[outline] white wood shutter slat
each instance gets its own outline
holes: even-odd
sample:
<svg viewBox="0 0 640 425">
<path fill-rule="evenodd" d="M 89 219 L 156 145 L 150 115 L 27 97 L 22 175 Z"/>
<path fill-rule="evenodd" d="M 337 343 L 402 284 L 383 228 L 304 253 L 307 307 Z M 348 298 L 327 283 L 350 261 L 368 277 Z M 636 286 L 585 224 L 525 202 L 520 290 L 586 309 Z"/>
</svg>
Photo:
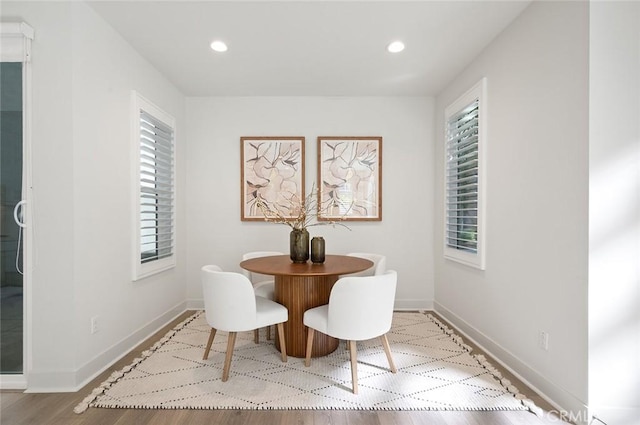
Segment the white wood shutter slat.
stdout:
<svg viewBox="0 0 640 425">
<path fill-rule="evenodd" d="M 140 139 L 139 187 L 140 193 L 140 247 L 141 251 L 140 262 L 146 263 L 173 256 L 174 244 L 174 177 L 173 173 L 174 163 L 174 132 L 172 127 L 167 125 L 146 111 L 140 109 L 139 113 Z"/>
<path fill-rule="evenodd" d="M 445 242 L 448 247 L 473 253 L 477 253 L 478 247 L 478 228 L 477 224 L 478 208 L 478 154 L 479 102 L 478 98 L 458 112 L 452 115 L 447 122 L 447 134 L 446 149 L 447 153 L 446 176 L 446 233 Z"/>
</svg>

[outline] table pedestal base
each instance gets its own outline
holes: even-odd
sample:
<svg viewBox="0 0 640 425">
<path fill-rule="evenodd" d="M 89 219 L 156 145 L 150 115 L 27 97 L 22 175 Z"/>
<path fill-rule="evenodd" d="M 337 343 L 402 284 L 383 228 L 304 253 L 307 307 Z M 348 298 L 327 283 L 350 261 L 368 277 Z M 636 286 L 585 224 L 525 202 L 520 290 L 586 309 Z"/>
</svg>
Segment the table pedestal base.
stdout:
<svg viewBox="0 0 640 425">
<path fill-rule="evenodd" d="M 328 276 L 275 276 L 275 290 L 274 297 L 275 301 L 287 307 L 289 311 L 289 318 L 284 327 L 287 355 L 299 358 L 305 358 L 306 339 L 307 335 L 303 322 L 303 315 L 306 310 L 328 303 L 331 289 L 339 276 L 332 275 Z M 334 351 L 338 346 L 340 340 L 315 331 L 312 353 L 312 357 L 324 356 Z M 276 349 L 280 349 L 279 341 L 276 337 Z"/>
</svg>

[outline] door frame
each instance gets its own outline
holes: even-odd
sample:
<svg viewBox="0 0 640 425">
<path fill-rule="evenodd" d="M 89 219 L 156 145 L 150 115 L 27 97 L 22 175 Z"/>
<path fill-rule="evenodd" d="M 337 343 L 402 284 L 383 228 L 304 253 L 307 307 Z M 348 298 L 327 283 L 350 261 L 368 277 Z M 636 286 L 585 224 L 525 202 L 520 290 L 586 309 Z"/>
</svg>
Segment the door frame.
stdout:
<svg viewBox="0 0 640 425">
<path fill-rule="evenodd" d="M 31 154 L 32 142 L 32 104 L 31 91 L 32 87 L 31 72 L 31 43 L 34 38 L 34 29 L 24 22 L 0 23 L 0 62 L 22 62 L 23 139 L 22 144 L 23 156 L 22 179 L 22 199 L 27 201 L 23 211 L 23 220 L 26 225 L 23 231 L 22 241 L 23 277 L 23 367 L 22 374 L 10 374 L 0 375 L 0 389 L 26 389 L 28 385 L 28 377 L 32 364 L 31 348 L 32 344 L 32 284 L 33 232 L 29 230 L 33 222 L 33 214 L 31 206 L 33 205 L 32 188 L 32 159 Z"/>
</svg>

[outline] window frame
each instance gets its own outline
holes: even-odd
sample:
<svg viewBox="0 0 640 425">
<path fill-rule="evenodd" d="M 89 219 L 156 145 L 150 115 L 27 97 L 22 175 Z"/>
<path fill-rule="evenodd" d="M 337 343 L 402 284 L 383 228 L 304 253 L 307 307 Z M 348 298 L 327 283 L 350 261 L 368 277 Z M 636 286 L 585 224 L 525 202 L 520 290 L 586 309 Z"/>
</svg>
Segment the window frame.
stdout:
<svg viewBox="0 0 640 425">
<path fill-rule="evenodd" d="M 176 176 L 175 172 L 176 162 L 176 136 L 175 119 L 137 92 L 132 90 L 132 144 L 133 155 L 132 174 L 134 215 L 132 220 L 134 229 L 133 248 L 133 282 L 170 269 L 176 267 L 176 210 L 175 206 L 176 194 Z M 141 218 L 142 209 L 141 202 L 141 139 L 140 118 L 141 110 L 172 130 L 172 162 L 170 170 L 171 174 L 171 190 L 173 196 L 171 202 L 171 234 L 173 241 L 170 256 L 149 261 L 142 261 Z"/>
<path fill-rule="evenodd" d="M 444 170 L 443 174 L 444 184 L 443 209 L 444 213 L 443 228 L 443 238 L 444 258 L 482 270 L 486 268 L 485 256 L 486 234 L 486 216 L 485 212 L 486 206 L 486 157 L 487 141 L 486 134 L 487 112 L 486 103 L 487 79 L 483 78 L 462 95 L 445 108 L 444 121 Z M 478 102 L 478 135 L 477 154 L 478 158 L 477 185 L 477 220 L 476 253 L 460 248 L 454 248 L 448 244 L 448 233 L 449 215 L 447 206 L 448 200 L 448 185 L 449 181 L 448 168 L 449 123 L 452 118 L 476 101 Z"/>
</svg>

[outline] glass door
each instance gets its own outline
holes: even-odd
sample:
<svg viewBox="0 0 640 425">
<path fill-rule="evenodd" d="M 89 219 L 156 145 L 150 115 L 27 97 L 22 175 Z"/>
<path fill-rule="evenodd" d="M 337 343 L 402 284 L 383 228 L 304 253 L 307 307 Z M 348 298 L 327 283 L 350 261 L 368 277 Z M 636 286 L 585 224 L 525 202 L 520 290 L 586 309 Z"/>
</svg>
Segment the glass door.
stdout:
<svg viewBox="0 0 640 425">
<path fill-rule="evenodd" d="M 23 289 L 22 256 L 23 228 L 17 223 L 22 221 L 20 203 L 22 199 L 23 151 L 23 95 L 22 90 L 23 62 L 0 62 L 0 218 L 0 374 L 23 374 Z"/>
</svg>

